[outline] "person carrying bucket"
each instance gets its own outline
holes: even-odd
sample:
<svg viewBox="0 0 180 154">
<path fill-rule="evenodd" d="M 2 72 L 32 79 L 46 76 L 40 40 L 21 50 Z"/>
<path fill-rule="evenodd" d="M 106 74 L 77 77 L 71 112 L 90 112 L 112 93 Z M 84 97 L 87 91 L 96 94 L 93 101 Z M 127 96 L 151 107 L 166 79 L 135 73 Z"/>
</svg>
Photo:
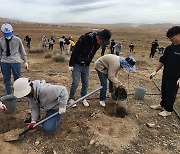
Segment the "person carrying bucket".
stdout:
<svg viewBox="0 0 180 154">
<path fill-rule="evenodd" d="M 163 56 L 160 57 L 159 62 L 157 65 L 155 72 L 154 70 L 150 75 L 150 79 L 152 79 L 163 66 L 164 66 L 162 78 L 161 90 L 161 94 L 162 96 L 160 104 L 156 105 L 151 105 L 150 107 L 153 109 L 157 110 L 161 110 L 163 111 L 158 114 L 164 117 L 170 116 L 173 111 L 173 107 L 176 97 L 177 92 L 180 85 L 180 26 L 174 26 L 167 31 L 166 36 L 172 43 L 172 44 L 167 47 L 166 48 L 164 52 Z"/>
<path fill-rule="evenodd" d="M 49 83 L 46 83 L 43 79 L 42 81 L 40 80 L 28 81 L 28 78 L 20 78 L 15 81 L 13 86 L 14 88 L 14 95 L 18 98 L 20 98 L 25 97 L 25 98 L 28 102 L 29 106 L 31 110 L 31 118 L 27 127 L 32 127 L 39 120 L 40 114 L 40 108 L 43 108 L 46 112 L 46 117 L 48 117 L 58 111 L 60 113 L 50 119 L 43 123 L 42 128 L 44 132 L 48 133 L 52 133 L 56 130 L 57 126 L 61 119 L 62 114 L 66 112 L 66 108 L 68 97 L 68 93 L 66 87 L 58 85 L 53 85 Z"/>
<path fill-rule="evenodd" d="M 109 92 L 112 93 L 113 91 L 113 87 L 116 88 L 121 87 L 122 85 L 122 83 L 118 80 L 117 76 L 120 69 L 123 69 L 134 72 L 136 71 L 135 63 L 136 63 L 135 59 L 131 56 L 129 56 L 126 58 L 111 54 L 108 54 L 101 57 L 97 60 L 96 60 L 95 64 L 95 68 L 97 72 L 100 82 L 103 87 L 100 91 L 100 105 L 103 107 L 105 107 L 105 103 L 107 87 L 107 78 L 109 81 Z"/>
</svg>

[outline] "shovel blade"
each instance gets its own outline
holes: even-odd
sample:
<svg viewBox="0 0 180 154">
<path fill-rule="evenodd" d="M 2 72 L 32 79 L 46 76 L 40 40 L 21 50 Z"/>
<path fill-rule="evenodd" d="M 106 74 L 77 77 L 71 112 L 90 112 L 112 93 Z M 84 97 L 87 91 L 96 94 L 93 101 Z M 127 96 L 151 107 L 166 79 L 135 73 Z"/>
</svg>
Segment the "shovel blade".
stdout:
<svg viewBox="0 0 180 154">
<path fill-rule="evenodd" d="M 24 135 L 18 135 L 25 129 L 13 129 L 15 130 L 10 130 L 10 131 L 5 133 L 4 135 L 3 133 L 3 141 L 8 142 L 16 141 L 24 138 Z"/>
</svg>

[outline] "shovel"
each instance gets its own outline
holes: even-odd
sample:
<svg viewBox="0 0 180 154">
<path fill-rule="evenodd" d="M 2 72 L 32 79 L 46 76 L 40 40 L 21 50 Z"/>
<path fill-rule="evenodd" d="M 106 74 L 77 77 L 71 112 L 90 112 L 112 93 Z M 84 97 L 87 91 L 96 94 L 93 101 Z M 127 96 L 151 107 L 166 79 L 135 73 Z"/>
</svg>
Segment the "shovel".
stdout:
<svg viewBox="0 0 180 154">
<path fill-rule="evenodd" d="M 7 142 L 9 142 L 19 140 L 24 138 L 26 133 L 38 126 L 51 118 L 57 115 L 58 114 L 60 113 L 58 112 L 55 113 L 48 117 L 38 122 L 35 125 L 31 126 L 33 127 L 25 128 L 24 132 L 23 129 L 18 129 L 12 130 L 8 132 L 3 135 L 3 140 Z M 82 97 L 77 100 L 73 103 L 68 105 L 66 108 L 68 108 L 81 101 L 93 94 L 100 90 L 101 88 L 102 90 L 102 86 L 98 88 Z"/>
</svg>

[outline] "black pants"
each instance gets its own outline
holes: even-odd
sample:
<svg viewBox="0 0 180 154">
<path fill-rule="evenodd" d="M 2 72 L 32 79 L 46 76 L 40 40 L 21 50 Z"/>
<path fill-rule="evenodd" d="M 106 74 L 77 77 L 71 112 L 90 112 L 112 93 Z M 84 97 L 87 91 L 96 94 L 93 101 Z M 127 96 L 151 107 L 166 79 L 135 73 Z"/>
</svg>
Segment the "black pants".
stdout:
<svg viewBox="0 0 180 154">
<path fill-rule="evenodd" d="M 151 49 L 150 58 L 153 58 L 156 51 L 156 49 Z"/>
<path fill-rule="evenodd" d="M 130 48 L 130 52 L 133 52 L 133 48 Z"/>
<path fill-rule="evenodd" d="M 49 44 L 49 50 L 53 50 L 53 44 Z"/>
<path fill-rule="evenodd" d="M 104 54 L 106 49 L 102 49 L 101 54 L 102 57 Z"/>
<path fill-rule="evenodd" d="M 177 81 L 178 79 L 171 78 L 167 78 L 163 77 L 162 79 L 162 83 L 161 88 L 162 99 L 160 103 L 162 107 L 164 107 L 165 110 L 169 112 L 173 112 L 173 105 L 175 101 L 177 92 L 178 90 Z"/>
</svg>

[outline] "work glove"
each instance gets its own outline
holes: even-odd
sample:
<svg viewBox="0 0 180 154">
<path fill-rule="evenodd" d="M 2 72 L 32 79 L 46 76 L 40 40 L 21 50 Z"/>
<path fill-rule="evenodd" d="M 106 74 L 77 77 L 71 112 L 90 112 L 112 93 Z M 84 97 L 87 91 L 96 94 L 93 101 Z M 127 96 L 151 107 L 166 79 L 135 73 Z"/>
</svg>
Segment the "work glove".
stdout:
<svg viewBox="0 0 180 154">
<path fill-rule="evenodd" d="M 155 71 L 153 71 L 150 75 L 149 79 L 150 78 L 151 79 L 155 76 L 157 72 Z"/>
<path fill-rule="evenodd" d="M 61 108 L 60 106 L 59 110 L 59 114 L 62 114 L 66 112 L 66 108 Z"/>
<path fill-rule="evenodd" d="M 69 70 L 72 71 L 73 71 L 73 67 L 69 67 Z"/>
<path fill-rule="evenodd" d="M 28 70 L 28 63 L 26 61 L 24 64 L 25 69 Z"/>
<path fill-rule="evenodd" d="M 36 121 L 31 121 L 31 123 L 27 124 L 26 128 L 32 128 L 36 123 Z M 35 132 L 37 130 L 34 128 L 29 131 L 30 132 Z"/>
<path fill-rule="evenodd" d="M 5 105 L 0 101 L 0 107 L 3 111 L 3 112 L 7 111 L 7 109 Z"/>
<path fill-rule="evenodd" d="M 180 77 L 177 82 L 177 86 L 180 87 Z"/>
</svg>

